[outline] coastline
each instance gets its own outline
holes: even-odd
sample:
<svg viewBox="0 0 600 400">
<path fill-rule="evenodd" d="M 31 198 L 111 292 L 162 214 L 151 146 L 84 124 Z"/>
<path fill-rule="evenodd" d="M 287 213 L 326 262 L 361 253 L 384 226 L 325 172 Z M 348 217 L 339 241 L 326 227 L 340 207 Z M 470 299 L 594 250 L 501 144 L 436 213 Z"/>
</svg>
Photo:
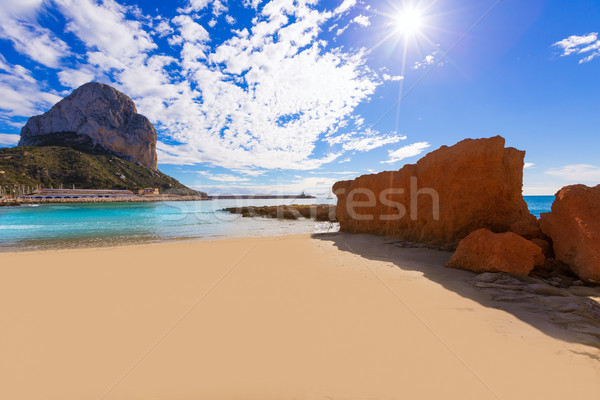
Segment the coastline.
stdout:
<svg viewBox="0 0 600 400">
<path fill-rule="evenodd" d="M 177 201 L 203 201 L 226 200 L 277 200 L 300 199 L 317 199 L 313 196 L 299 196 L 295 195 L 271 196 L 267 195 L 253 196 L 242 195 L 238 196 L 210 196 L 206 197 L 194 196 L 168 196 L 142 196 L 126 198 L 115 198 L 107 199 L 99 198 L 59 199 L 26 199 L 22 198 L 16 199 L 0 199 L 0 207 L 5 206 L 16 206 L 32 204 L 62 204 L 66 203 L 71 204 L 108 203 L 123 203 L 154 202 Z"/>
<path fill-rule="evenodd" d="M 113 203 L 137 203 L 154 202 L 177 201 L 205 201 L 209 199 L 196 196 L 160 196 L 144 197 L 138 196 L 140 197 L 116 198 L 107 199 L 97 198 L 62 199 L 0 199 L 0 207 L 5 206 L 5 207 L 26 205 L 53 204 L 90 204 Z"/>
<path fill-rule="evenodd" d="M 450 253 L 424 249 L 400 249 L 379 236 L 338 234 L 306 235 L 196 241 L 4 254 L 0 272 L 0 301 L 4 323 L 0 336 L 0 372 L 7 382 L 0 387 L 0 398 L 34 399 L 44 397 L 68 399 L 95 398 L 122 399 L 178 396 L 182 398 L 374 398 L 591 399 L 600 389 L 600 351 L 547 325 L 544 314 L 521 310 L 519 304 L 492 302 L 489 294 L 472 285 L 473 273 L 442 268 Z"/>
</svg>

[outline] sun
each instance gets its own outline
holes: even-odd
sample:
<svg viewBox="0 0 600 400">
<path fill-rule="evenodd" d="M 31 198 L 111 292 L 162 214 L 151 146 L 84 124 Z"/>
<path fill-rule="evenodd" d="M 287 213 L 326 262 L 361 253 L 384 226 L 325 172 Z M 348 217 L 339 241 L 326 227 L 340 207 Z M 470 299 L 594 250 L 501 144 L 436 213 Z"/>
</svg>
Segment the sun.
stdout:
<svg viewBox="0 0 600 400">
<path fill-rule="evenodd" d="M 422 12 L 416 8 L 404 8 L 406 9 L 399 10 L 397 14 L 395 15 L 393 23 L 395 27 L 396 32 L 402 35 L 407 37 L 414 36 L 421 33 L 424 25 L 423 16 Z"/>
</svg>

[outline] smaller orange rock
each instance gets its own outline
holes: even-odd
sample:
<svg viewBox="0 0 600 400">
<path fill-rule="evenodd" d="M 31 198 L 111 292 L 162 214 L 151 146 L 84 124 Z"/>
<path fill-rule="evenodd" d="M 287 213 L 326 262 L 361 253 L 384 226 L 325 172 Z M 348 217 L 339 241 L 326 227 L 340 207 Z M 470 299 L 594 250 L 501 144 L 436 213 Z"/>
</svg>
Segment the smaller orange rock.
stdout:
<svg viewBox="0 0 600 400">
<path fill-rule="evenodd" d="M 543 265 L 545 258 L 542 252 L 542 248 L 530 241 L 512 232 L 497 234 L 483 228 L 471 233 L 460 242 L 456 251 L 445 267 L 470 270 L 478 273 L 487 272 L 504 272 L 516 274 L 527 275 L 537 266 Z"/>
</svg>

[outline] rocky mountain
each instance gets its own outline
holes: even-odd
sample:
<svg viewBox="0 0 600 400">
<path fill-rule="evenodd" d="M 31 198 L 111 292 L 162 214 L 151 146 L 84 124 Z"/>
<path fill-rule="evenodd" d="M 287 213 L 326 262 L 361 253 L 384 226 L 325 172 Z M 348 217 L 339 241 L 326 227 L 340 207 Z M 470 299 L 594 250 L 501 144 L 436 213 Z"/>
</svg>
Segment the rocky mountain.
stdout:
<svg viewBox="0 0 600 400">
<path fill-rule="evenodd" d="M 22 129 L 19 146 L 32 146 L 65 145 L 69 147 L 99 147 L 120 155 L 132 161 L 136 161 L 153 170 L 157 170 L 157 159 L 156 148 L 157 134 L 151 122 L 145 117 L 139 114 L 133 101 L 127 96 L 108 85 L 92 82 L 83 85 L 52 107 L 49 111 L 42 115 L 31 117 Z"/>
<path fill-rule="evenodd" d="M 129 97 L 108 85 L 92 82 L 81 86 L 42 115 L 31 117 L 22 129 L 19 147 L 0 149 L 0 185 L 4 188 L 43 186 L 47 188 L 70 187 L 74 186 L 81 189 L 124 189 L 159 188 L 162 193 L 208 197 L 205 193 L 188 188 L 176 180 L 158 171 L 156 150 L 157 134 L 151 122 L 137 111 L 135 104 Z"/>
</svg>

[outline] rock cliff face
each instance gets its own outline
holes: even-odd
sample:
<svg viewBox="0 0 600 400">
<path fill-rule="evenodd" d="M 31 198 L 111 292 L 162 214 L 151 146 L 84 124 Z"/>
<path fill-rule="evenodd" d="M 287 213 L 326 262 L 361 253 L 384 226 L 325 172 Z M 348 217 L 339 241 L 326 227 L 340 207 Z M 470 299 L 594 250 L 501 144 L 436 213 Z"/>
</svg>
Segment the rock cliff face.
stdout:
<svg viewBox="0 0 600 400">
<path fill-rule="evenodd" d="M 525 152 L 505 147 L 505 140 L 498 136 L 487 139 L 467 139 L 451 147 L 445 146 L 427 155 L 415 164 L 404 166 L 401 170 L 361 176 L 354 180 L 337 182 L 333 188 L 338 198 L 337 217 L 342 231 L 356 233 L 367 233 L 392 236 L 408 240 L 427 243 L 450 249 L 455 248 L 460 240 L 477 229 L 486 228 L 493 232 L 513 231 L 527 238 L 542 236 L 535 217 L 530 214 L 522 195 L 522 181 Z"/>
<path fill-rule="evenodd" d="M 584 185 L 574 185 L 562 188 L 557 194 L 550 213 L 541 214 L 540 224 L 543 232 L 552 238 L 554 251 L 558 260 L 567 264 L 580 278 L 600 284 L 600 185 L 593 187 L 588 187 Z"/>
<path fill-rule="evenodd" d="M 107 85 L 96 83 L 87 83 L 59 102 L 43 115 L 31 117 L 22 129 L 19 146 L 32 146 L 60 144 L 61 135 L 71 135 L 76 134 L 84 143 L 91 140 L 92 144 L 117 153 L 142 164 L 153 170 L 157 170 L 157 161 L 156 148 L 157 134 L 153 126 L 147 118 L 137 113 L 134 102 L 126 95 Z M 55 139 L 60 143 L 52 143 Z"/>
<path fill-rule="evenodd" d="M 527 275 L 537 266 L 543 265 L 545 258 L 542 252 L 542 248 L 518 235 L 510 232 L 496 234 L 486 229 L 480 229 L 473 232 L 460 242 L 458 248 L 445 267 L 470 270 L 478 273 L 487 272 L 505 272 L 514 274 Z"/>
</svg>

